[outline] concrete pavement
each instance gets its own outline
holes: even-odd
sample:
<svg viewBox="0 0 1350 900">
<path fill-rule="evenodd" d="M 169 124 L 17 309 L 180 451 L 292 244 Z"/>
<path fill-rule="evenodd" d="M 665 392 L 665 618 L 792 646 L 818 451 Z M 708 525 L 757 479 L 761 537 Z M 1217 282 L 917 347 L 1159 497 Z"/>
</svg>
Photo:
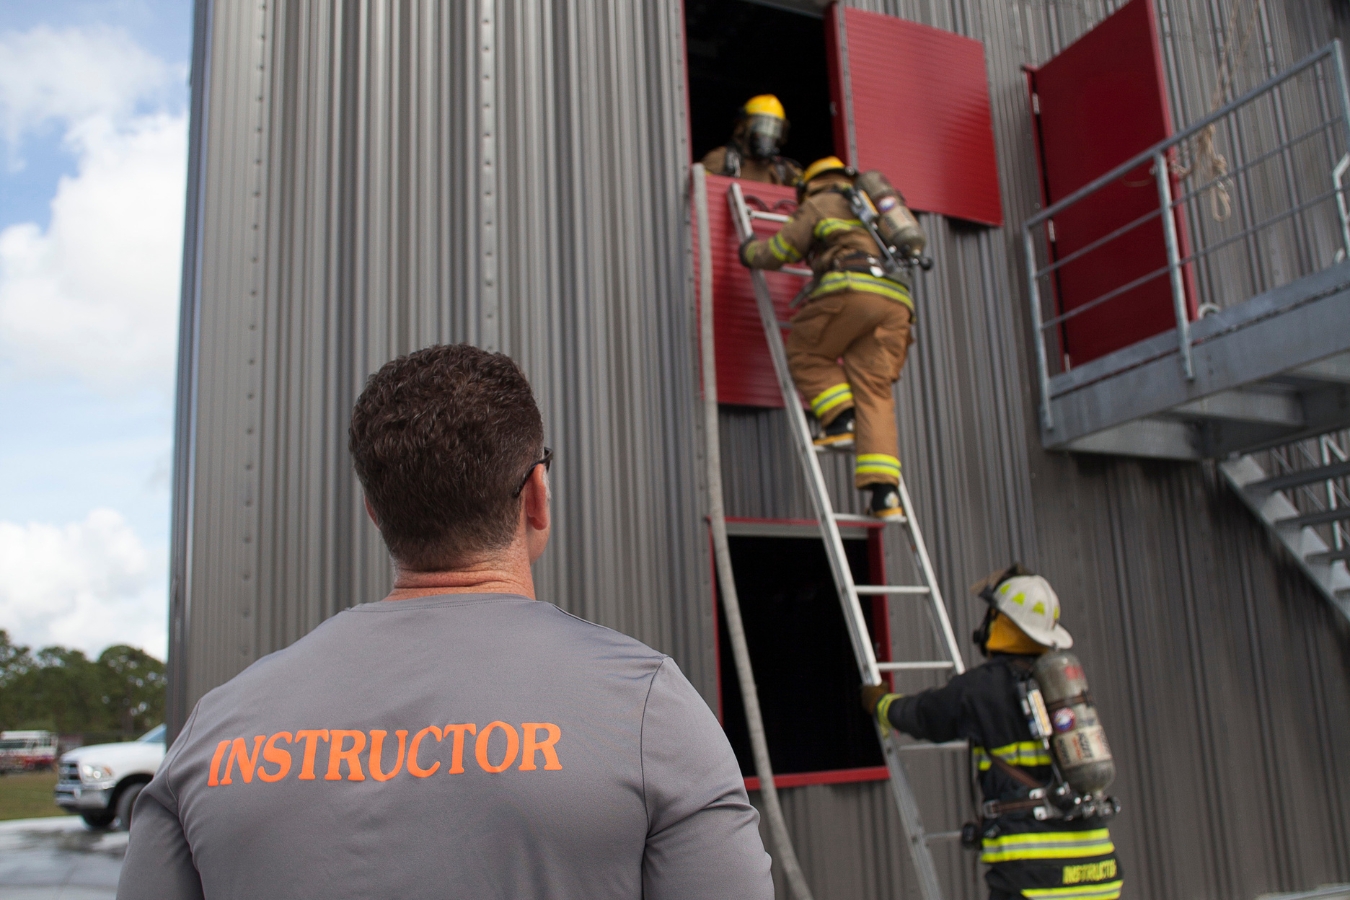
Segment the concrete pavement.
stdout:
<svg viewBox="0 0 1350 900">
<path fill-rule="evenodd" d="M 76 815 L 0 822 L 0 900 L 113 900 L 127 844 L 127 834 L 123 832 L 92 831 Z"/>
</svg>

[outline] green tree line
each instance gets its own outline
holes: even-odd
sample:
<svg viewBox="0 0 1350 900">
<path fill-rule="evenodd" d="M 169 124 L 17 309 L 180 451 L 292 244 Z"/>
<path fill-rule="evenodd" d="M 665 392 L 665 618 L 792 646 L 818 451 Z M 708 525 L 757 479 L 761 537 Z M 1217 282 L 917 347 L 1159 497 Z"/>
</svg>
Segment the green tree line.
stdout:
<svg viewBox="0 0 1350 900">
<path fill-rule="evenodd" d="M 92 660 L 79 650 L 50 645 L 35 652 L 26 646 L 14 644 L 5 630 L 0 628 L 0 730 L 25 729 L 45 729 L 61 733 L 119 733 L 126 736 L 138 735 L 163 721 L 166 679 L 164 663 L 139 649 L 124 645 L 112 645 Z"/>
</svg>

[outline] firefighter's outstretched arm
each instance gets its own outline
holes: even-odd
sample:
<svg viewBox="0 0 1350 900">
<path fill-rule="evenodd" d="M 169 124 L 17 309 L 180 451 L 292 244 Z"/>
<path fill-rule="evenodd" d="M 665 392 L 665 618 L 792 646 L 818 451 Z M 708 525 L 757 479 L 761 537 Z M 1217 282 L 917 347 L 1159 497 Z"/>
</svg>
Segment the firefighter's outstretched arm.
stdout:
<svg viewBox="0 0 1350 900">
<path fill-rule="evenodd" d="M 798 208 L 779 232 L 767 240 L 747 239 L 740 247 L 740 262 L 749 268 L 775 270 L 803 259 L 809 250 L 813 239 L 813 232 L 819 217 L 810 206 L 806 205 Z"/>
<path fill-rule="evenodd" d="M 863 686 L 863 704 L 870 714 L 876 716 L 884 729 L 895 728 L 918 739 L 939 742 L 960 739 L 959 727 L 966 698 L 966 675 L 958 675 L 941 688 L 930 689 L 911 696 L 881 692 L 878 688 Z"/>
</svg>

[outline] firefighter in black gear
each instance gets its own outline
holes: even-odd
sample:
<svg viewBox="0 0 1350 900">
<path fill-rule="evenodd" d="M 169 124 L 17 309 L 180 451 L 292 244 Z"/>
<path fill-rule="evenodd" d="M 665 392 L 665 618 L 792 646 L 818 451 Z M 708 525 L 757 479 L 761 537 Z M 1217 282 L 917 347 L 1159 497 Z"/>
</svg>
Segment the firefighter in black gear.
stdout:
<svg viewBox="0 0 1350 900">
<path fill-rule="evenodd" d="M 963 739 L 969 741 L 985 803 L 980 824 L 981 860 L 990 867 L 986 875 L 991 900 L 1026 898 L 1033 900 L 1116 900 L 1121 894 L 1122 876 L 1108 828 L 1102 819 L 1091 817 L 1067 820 L 1053 816 L 1053 807 L 1027 796 L 1035 788 L 1051 785 L 1051 758 L 1044 742 L 1034 739 L 1020 702 L 1019 683 L 1029 679 L 1036 657 L 1052 648 L 1065 649 L 1073 644 L 1070 634 L 1058 623 L 1059 601 L 1049 583 L 1016 567 L 986 580 L 981 595 L 990 605 L 984 621 L 974 637 L 989 661 L 951 679 L 946 686 L 907 696 L 886 693 L 883 685 L 863 687 L 863 706 L 878 718 L 884 731 L 893 727 L 918 739 L 939 742 Z"/>
<path fill-rule="evenodd" d="M 765 94 L 750 98 L 741 108 L 730 142 L 707 153 L 701 163 L 709 174 L 729 176 L 749 181 L 794 186 L 800 182 L 802 167 L 794 160 L 780 155 L 780 149 L 787 139 L 788 125 L 783 106 L 775 95 Z"/>
</svg>

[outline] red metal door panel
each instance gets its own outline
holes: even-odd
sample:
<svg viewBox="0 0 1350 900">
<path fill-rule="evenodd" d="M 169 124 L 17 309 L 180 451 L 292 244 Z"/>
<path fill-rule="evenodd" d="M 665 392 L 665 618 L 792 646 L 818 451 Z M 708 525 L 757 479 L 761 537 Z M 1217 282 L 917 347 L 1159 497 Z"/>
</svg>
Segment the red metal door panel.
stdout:
<svg viewBox="0 0 1350 900">
<path fill-rule="evenodd" d="M 1028 70 L 1038 114 L 1039 162 L 1045 203 L 1056 202 L 1172 133 L 1153 7 L 1150 0 L 1132 0 L 1042 67 Z M 1067 364 L 1078 365 L 1175 327 L 1175 315 L 1161 219 L 1156 217 L 1060 268 L 1051 282 L 1060 315 L 1160 269 L 1157 276 L 1065 322 L 1059 333 Z M 1157 187 L 1150 166 L 1144 165 L 1054 217 L 1051 259 L 1061 259 L 1160 207 Z M 1176 222 L 1184 256 L 1186 245 L 1185 221 L 1179 215 Z"/>
<path fill-rule="evenodd" d="M 836 3 L 826 15 L 827 55 L 835 110 L 835 144 L 846 161 L 862 170 L 880 169 L 900 188 L 911 208 L 995 226 L 1003 224 L 984 52 L 981 42 L 931 27 L 877 13 L 866 12 Z"/>
<path fill-rule="evenodd" d="M 729 186 L 738 179 L 709 175 L 706 179 L 712 266 L 716 367 L 719 403 L 726 404 L 781 408 L 783 403 L 759 317 L 749 271 L 737 259 L 739 243 L 732 220 L 727 193 Z M 790 214 L 795 208 L 795 190 L 788 187 L 740 181 L 747 202 L 766 210 Z M 789 304 L 805 283 L 801 277 L 768 271 L 766 275 L 781 321 L 790 318 Z M 762 237 L 771 236 L 778 226 L 756 221 L 756 231 Z M 696 279 L 698 261 L 695 255 Z"/>
</svg>

